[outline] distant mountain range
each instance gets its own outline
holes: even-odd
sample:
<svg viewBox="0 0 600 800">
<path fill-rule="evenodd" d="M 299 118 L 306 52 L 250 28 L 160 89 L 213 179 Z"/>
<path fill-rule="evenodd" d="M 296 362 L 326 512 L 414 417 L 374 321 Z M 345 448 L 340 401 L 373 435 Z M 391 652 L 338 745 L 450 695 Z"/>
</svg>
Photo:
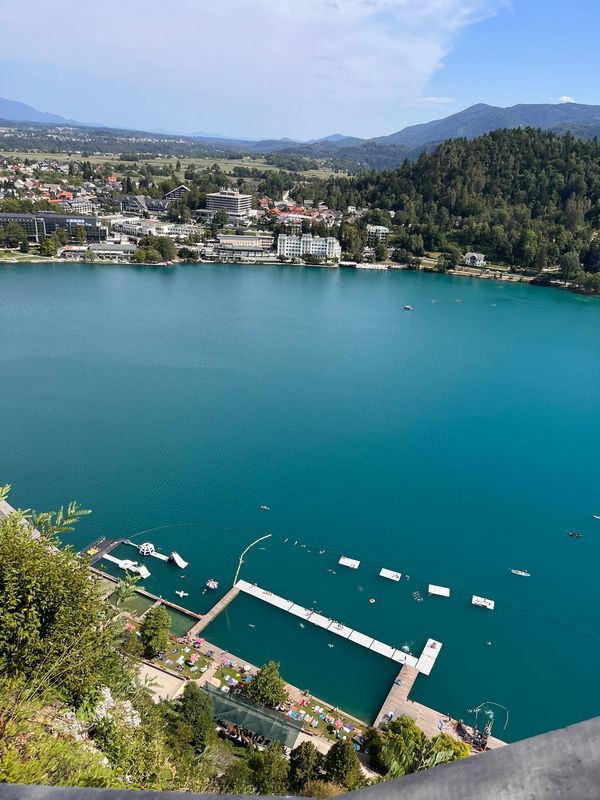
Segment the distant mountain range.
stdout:
<svg viewBox="0 0 600 800">
<path fill-rule="evenodd" d="M 25 122 L 31 122 L 53 124 L 78 124 L 73 120 L 69 120 L 65 118 L 51 113 L 41 112 L 32 107 L 21 102 L 0 98 L 0 119 L 12 121 Z"/>
<path fill-rule="evenodd" d="M 532 127 L 547 130 L 561 130 L 573 126 L 574 133 L 578 126 L 594 124 L 600 128 L 600 106 L 579 104 L 570 102 L 557 104 L 520 104 L 506 108 L 498 107 L 480 103 L 445 118 L 418 125 L 410 126 L 388 136 L 378 137 L 373 141 L 385 144 L 400 144 L 413 148 L 453 138 L 473 138 L 500 128 Z"/>
<path fill-rule="evenodd" d="M 500 128 L 533 127 L 563 133 L 568 130 L 582 139 L 600 135 L 600 106 L 569 102 L 557 104 L 520 104 L 505 108 L 480 103 L 445 118 L 407 127 L 389 135 L 366 139 L 336 133 L 319 139 L 300 141 L 292 139 L 267 139 L 259 141 L 204 133 L 188 134 L 171 133 L 167 131 L 154 131 L 159 136 L 185 136 L 186 141 L 210 144 L 242 152 L 263 154 L 284 152 L 321 157 L 334 157 L 367 167 L 382 168 L 398 165 L 407 157 L 415 157 L 424 150 L 428 150 L 444 140 L 464 137 L 473 138 Z M 53 125 L 90 126 L 52 113 L 41 112 L 23 103 L 0 98 L 0 120 Z M 107 132 L 116 129 L 104 127 Z"/>
</svg>

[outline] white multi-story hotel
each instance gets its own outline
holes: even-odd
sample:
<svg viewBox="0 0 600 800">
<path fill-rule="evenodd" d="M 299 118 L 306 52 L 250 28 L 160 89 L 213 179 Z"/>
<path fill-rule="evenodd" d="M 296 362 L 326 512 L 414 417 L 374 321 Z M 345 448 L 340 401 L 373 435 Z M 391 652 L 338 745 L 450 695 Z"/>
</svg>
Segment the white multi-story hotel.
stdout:
<svg viewBox="0 0 600 800">
<path fill-rule="evenodd" d="M 290 258 L 302 258 L 303 256 L 310 255 L 329 260 L 338 260 L 341 256 L 341 247 L 339 241 L 333 237 L 320 237 L 307 233 L 300 236 L 280 234 L 278 240 L 277 255 L 284 256 Z"/>
<path fill-rule="evenodd" d="M 237 191 L 228 189 L 222 189 L 218 192 L 208 193 L 206 197 L 206 209 L 214 211 L 225 211 L 231 214 L 247 216 L 252 206 L 252 195 L 241 194 Z"/>
<path fill-rule="evenodd" d="M 369 244 L 377 244 L 386 240 L 390 233 L 390 230 L 387 226 L 367 224 L 367 235 Z"/>
</svg>

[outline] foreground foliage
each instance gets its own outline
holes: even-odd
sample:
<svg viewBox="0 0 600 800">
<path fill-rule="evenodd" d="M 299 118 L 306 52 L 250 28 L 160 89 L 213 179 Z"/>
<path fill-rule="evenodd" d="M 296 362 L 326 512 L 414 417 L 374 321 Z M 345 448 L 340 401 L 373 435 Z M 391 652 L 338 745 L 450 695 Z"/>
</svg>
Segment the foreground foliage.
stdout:
<svg viewBox="0 0 600 800">
<path fill-rule="evenodd" d="M 279 664 L 275 662 L 268 662 L 259 670 L 255 677 L 248 686 L 248 696 L 254 702 L 270 708 L 275 708 L 286 700 L 285 684 L 280 676 L 279 669 Z"/>
<path fill-rule="evenodd" d="M 372 766 L 378 771 L 391 777 L 398 777 L 466 757 L 471 753 L 467 744 L 460 742 L 447 734 L 442 733 L 430 739 L 420 730 L 412 719 L 406 716 L 402 716 L 385 725 L 381 732 L 371 731 L 369 737 L 369 748 Z"/>
</svg>

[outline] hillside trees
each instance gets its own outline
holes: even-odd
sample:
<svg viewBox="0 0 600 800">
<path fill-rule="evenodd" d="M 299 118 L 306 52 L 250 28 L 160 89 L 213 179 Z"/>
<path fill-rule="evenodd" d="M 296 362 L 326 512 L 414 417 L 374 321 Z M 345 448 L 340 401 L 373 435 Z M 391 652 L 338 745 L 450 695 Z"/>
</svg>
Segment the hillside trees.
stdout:
<svg viewBox="0 0 600 800">
<path fill-rule="evenodd" d="M 166 650 L 168 643 L 168 634 L 170 629 L 171 621 L 168 613 L 162 604 L 151 608 L 144 616 L 139 630 L 140 636 L 140 640 L 144 649 L 144 655 L 148 658 L 152 658 L 159 652 Z"/>
<path fill-rule="evenodd" d="M 79 704 L 96 691 L 99 684 L 115 687 L 130 679 L 119 656 L 117 631 L 108 622 L 105 609 L 100 602 L 97 582 L 91 579 L 86 564 L 70 550 L 56 548 L 56 535 L 72 530 L 74 524 L 85 512 L 72 503 L 67 509 L 54 513 L 11 514 L 0 525 L 0 675 L 23 684 L 26 697 L 40 696 L 50 690 L 69 702 Z M 35 526 L 41 534 L 39 538 L 32 537 L 30 525 Z"/>
<path fill-rule="evenodd" d="M 285 684 L 280 676 L 279 669 L 279 664 L 276 662 L 267 662 L 257 673 L 248 686 L 248 696 L 254 702 L 271 708 L 275 708 L 286 700 Z"/>
<path fill-rule="evenodd" d="M 538 271 L 542 262 L 556 264 L 560 256 L 570 251 L 584 252 L 591 248 L 600 219 L 600 167 L 596 143 L 532 129 L 496 130 L 473 140 L 460 139 L 444 142 L 432 152 L 423 153 L 416 161 L 406 161 L 399 169 L 367 173 L 354 178 L 337 177 L 308 183 L 302 190 L 307 201 L 321 200 L 331 207 L 342 209 L 349 205 L 365 206 L 395 213 L 390 241 L 417 256 L 422 246 L 429 250 L 441 250 L 452 243 L 463 251 L 472 250 L 485 253 L 488 259 Z M 345 251 L 352 252 L 356 245 L 346 234 L 344 225 L 340 239 Z M 588 261 L 584 260 L 583 268 L 590 271 Z"/>
</svg>

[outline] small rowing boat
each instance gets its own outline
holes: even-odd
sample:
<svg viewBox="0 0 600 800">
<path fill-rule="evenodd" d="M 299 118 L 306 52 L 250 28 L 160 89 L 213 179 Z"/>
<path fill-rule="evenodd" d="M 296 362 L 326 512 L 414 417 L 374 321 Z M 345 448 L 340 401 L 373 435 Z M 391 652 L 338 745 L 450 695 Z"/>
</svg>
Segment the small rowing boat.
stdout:
<svg viewBox="0 0 600 800">
<path fill-rule="evenodd" d="M 529 571 L 522 569 L 510 569 L 511 573 L 515 574 L 520 576 L 529 577 L 531 573 Z"/>
<path fill-rule="evenodd" d="M 572 531 L 569 531 L 568 534 L 570 537 L 578 539 L 578 538 L 582 538 L 583 534 Z"/>
<path fill-rule="evenodd" d="M 261 505 L 260 508 L 262 510 L 270 510 L 270 507 L 266 505 Z"/>
<path fill-rule="evenodd" d="M 404 308 L 405 311 L 412 311 L 413 309 L 414 308 L 410 305 L 405 305 Z"/>
</svg>

